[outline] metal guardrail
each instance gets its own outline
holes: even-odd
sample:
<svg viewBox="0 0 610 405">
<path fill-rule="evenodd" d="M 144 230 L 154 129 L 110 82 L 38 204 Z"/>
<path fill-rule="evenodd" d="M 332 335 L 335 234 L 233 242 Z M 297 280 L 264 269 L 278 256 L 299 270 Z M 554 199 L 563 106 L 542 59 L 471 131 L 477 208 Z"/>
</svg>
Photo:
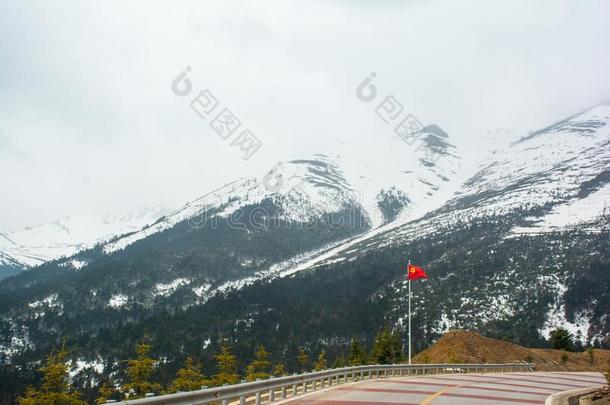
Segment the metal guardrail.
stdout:
<svg viewBox="0 0 610 405">
<path fill-rule="evenodd" d="M 242 383 L 154 397 L 150 396 L 145 398 L 106 403 L 141 405 L 201 405 L 219 402 L 223 405 L 228 405 L 230 401 L 239 401 L 240 405 L 244 405 L 254 399 L 255 405 L 260 405 L 262 401 L 269 402 L 291 398 L 319 389 L 361 380 L 402 376 L 428 375 L 458 373 L 473 373 L 533 371 L 534 363 L 510 363 L 506 364 L 429 364 L 411 365 L 405 364 L 383 365 L 370 365 L 340 368 L 280 377 L 272 377 L 268 379 Z"/>
</svg>

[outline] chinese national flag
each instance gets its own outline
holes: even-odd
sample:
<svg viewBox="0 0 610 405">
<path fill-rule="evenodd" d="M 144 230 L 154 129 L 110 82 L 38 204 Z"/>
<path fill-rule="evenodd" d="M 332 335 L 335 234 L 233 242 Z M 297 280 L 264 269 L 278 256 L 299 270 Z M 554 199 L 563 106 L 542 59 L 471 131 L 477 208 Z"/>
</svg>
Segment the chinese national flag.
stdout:
<svg viewBox="0 0 610 405">
<path fill-rule="evenodd" d="M 427 279 L 428 277 L 423 268 L 418 266 L 409 264 L 408 267 L 408 273 L 407 275 L 409 280 L 413 281 L 422 278 Z"/>
</svg>

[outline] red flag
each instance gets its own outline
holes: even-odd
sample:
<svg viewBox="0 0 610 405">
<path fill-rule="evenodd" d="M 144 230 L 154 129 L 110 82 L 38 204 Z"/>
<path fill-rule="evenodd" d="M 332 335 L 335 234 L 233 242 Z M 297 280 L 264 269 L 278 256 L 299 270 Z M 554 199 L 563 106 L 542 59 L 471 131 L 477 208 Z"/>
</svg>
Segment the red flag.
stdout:
<svg viewBox="0 0 610 405">
<path fill-rule="evenodd" d="M 412 280 L 410 281 L 416 280 L 422 278 L 427 279 L 428 277 L 423 268 L 418 266 L 409 264 L 408 267 L 408 280 Z"/>
</svg>

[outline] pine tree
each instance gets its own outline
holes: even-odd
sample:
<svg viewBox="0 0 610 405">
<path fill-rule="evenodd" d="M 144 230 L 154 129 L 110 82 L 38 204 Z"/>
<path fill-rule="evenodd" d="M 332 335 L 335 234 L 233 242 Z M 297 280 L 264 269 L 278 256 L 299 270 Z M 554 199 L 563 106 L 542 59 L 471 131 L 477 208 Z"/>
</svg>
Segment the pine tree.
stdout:
<svg viewBox="0 0 610 405">
<path fill-rule="evenodd" d="M 333 364 L 333 368 L 342 368 L 346 366 L 347 364 L 344 356 L 342 355 L 344 354 L 339 354 L 341 355 L 338 355 Z"/>
<path fill-rule="evenodd" d="M 563 328 L 558 328 L 550 332 L 550 340 L 551 344 L 554 349 L 570 351 L 574 351 L 574 344 L 573 340 L 572 335 L 569 331 Z"/>
<path fill-rule="evenodd" d="M 287 374 L 285 367 L 285 365 L 281 362 L 280 362 L 276 364 L 273 370 L 273 376 L 279 377 L 283 376 Z"/>
<path fill-rule="evenodd" d="M 373 347 L 371 354 L 371 360 L 377 364 L 391 364 L 400 362 L 403 358 L 402 344 L 399 335 L 391 333 L 388 327 L 386 327 L 377 335 Z"/>
<path fill-rule="evenodd" d="M 138 344 L 136 348 L 137 358 L 128 361 L 127 375 L 130 381 L 123 385 L 122 390 L 130 399 L 137 398 L 143 398 L 146 393 L 158 393 L 161 389 L 160 384 L 151 382 L 151 378 L 158 362 L 149 356 L 151 345 L 143 342 Z"/>
<path fill-rule="evenodd" d="M 314 368 L 315 371 L 321 371 L 327 369 L 327 365 L 326 356 L 325 350 L 323 350 L 319 353 L 317 361 Z"/>
<path fill-rule="evenodd" d="M 393 354 L 392 363 L 400 363 L 405 358 L 404 354 L 402 341 L 401 336 L 397 333 L 392 333 L 390 338 L 390 342 L 391 352 Z"/>
<path fill-rule="evenodd" d="M 71 389 L 68 380 L 68 368 L 66 362 L 68 353 L 63 346 L 60 351 L 56 353 L 51 353 L 47 358 L 44 366 L 40 370 L 43 374 L 43 383 L 40 391 L 30 386 L 26 389 L 24 397 L 19 397 L 17 402 L 21 405 L 86 405 L 86 402 L 80 399 L 81 395 L 80 393 Z"/>
<path fill-rule="evenodd" d="M 357 366 L 362 365 L 366 363 L 366 352 L 364 347 L 358 338 L 354 337 L 351 341 L 348 362 L 350 366 Z"/>
<path fill-rule="evenodd" d="M 263 345 L 259 345 L 255 352 L 255 359 L 247 366 L 246 373 L 246 381 L 254 381 L 257 379 L 265 379 L 270 377 L 271 362 L 268 360 L 269 354 Z"/>
<path fill-rule="evenodd" d="M 96 400 L 96 404 L 105 404 L 108 400 L 112 399 L 112 396 L 116 393 L 114 388 L 107 382 L 105 382 L 100 386 L 98 395 L 99 395 L 97 399 Z"/>
<path fill-rule="evenodd" d="M 187 357 L 185 361 L 184 367 L 178 370 L 175 379 L 167 390 L 168 393 L 174 393 L 180 391 L 184 392 L 189 391 L 197 390 L 206 385 L 210 385 L 210 381 L 205 378 L 201 371 L 202 368 L 200 363 L 196 362 L 193 358 Z"/>
<path fill-rule="evenodd" d="M 239 380 L 239 376 L 237 372 L 237 367 L 238 365 L 236 357 L 232 354 L 230 346 L 226 342 L 223 342 L 220 349 L 220 353 L 214 356 L 217 363 L 217 369 L 218 373 L 214 376 L 213 382 L 215 385 L 232 384 L 236 384 Z"/>
<path fill-rule="evenodd" d="M 310 361 L 308 353 L 307 353 L 303 347 L 300 347 L 298 351 L 297 359 L 300 367 L 300 371 L 303 373 L 303 372 L 307 372 L 309 369 L 309 365 Z"/>
</svg>

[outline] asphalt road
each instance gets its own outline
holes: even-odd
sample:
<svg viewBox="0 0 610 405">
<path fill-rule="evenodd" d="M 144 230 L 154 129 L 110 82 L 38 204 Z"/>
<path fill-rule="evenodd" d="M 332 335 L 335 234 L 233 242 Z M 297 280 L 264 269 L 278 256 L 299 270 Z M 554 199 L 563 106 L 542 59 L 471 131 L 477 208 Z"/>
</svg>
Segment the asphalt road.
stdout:
<svg viewBox="0 0 610 405">
<path fill-rule="evenodd" d="M 420 377 L 399 377 L 359 382 L 335 387 L 306 396 L 283 402 L 292 405 L 306 404 L 313 405 L 362 405 L 366 404 L 393 405 L 425 405 L 429 404 L 440 405 L 525 404 L 544 404 L 546 398 L 552 393 L 574 389 L 607 384 L 606 380 L 601 373 L 588 372 L 582 373 L 558 372 L 536 372 L 530 373 L 481 374 L 458 374 Z"/>
</svg>

